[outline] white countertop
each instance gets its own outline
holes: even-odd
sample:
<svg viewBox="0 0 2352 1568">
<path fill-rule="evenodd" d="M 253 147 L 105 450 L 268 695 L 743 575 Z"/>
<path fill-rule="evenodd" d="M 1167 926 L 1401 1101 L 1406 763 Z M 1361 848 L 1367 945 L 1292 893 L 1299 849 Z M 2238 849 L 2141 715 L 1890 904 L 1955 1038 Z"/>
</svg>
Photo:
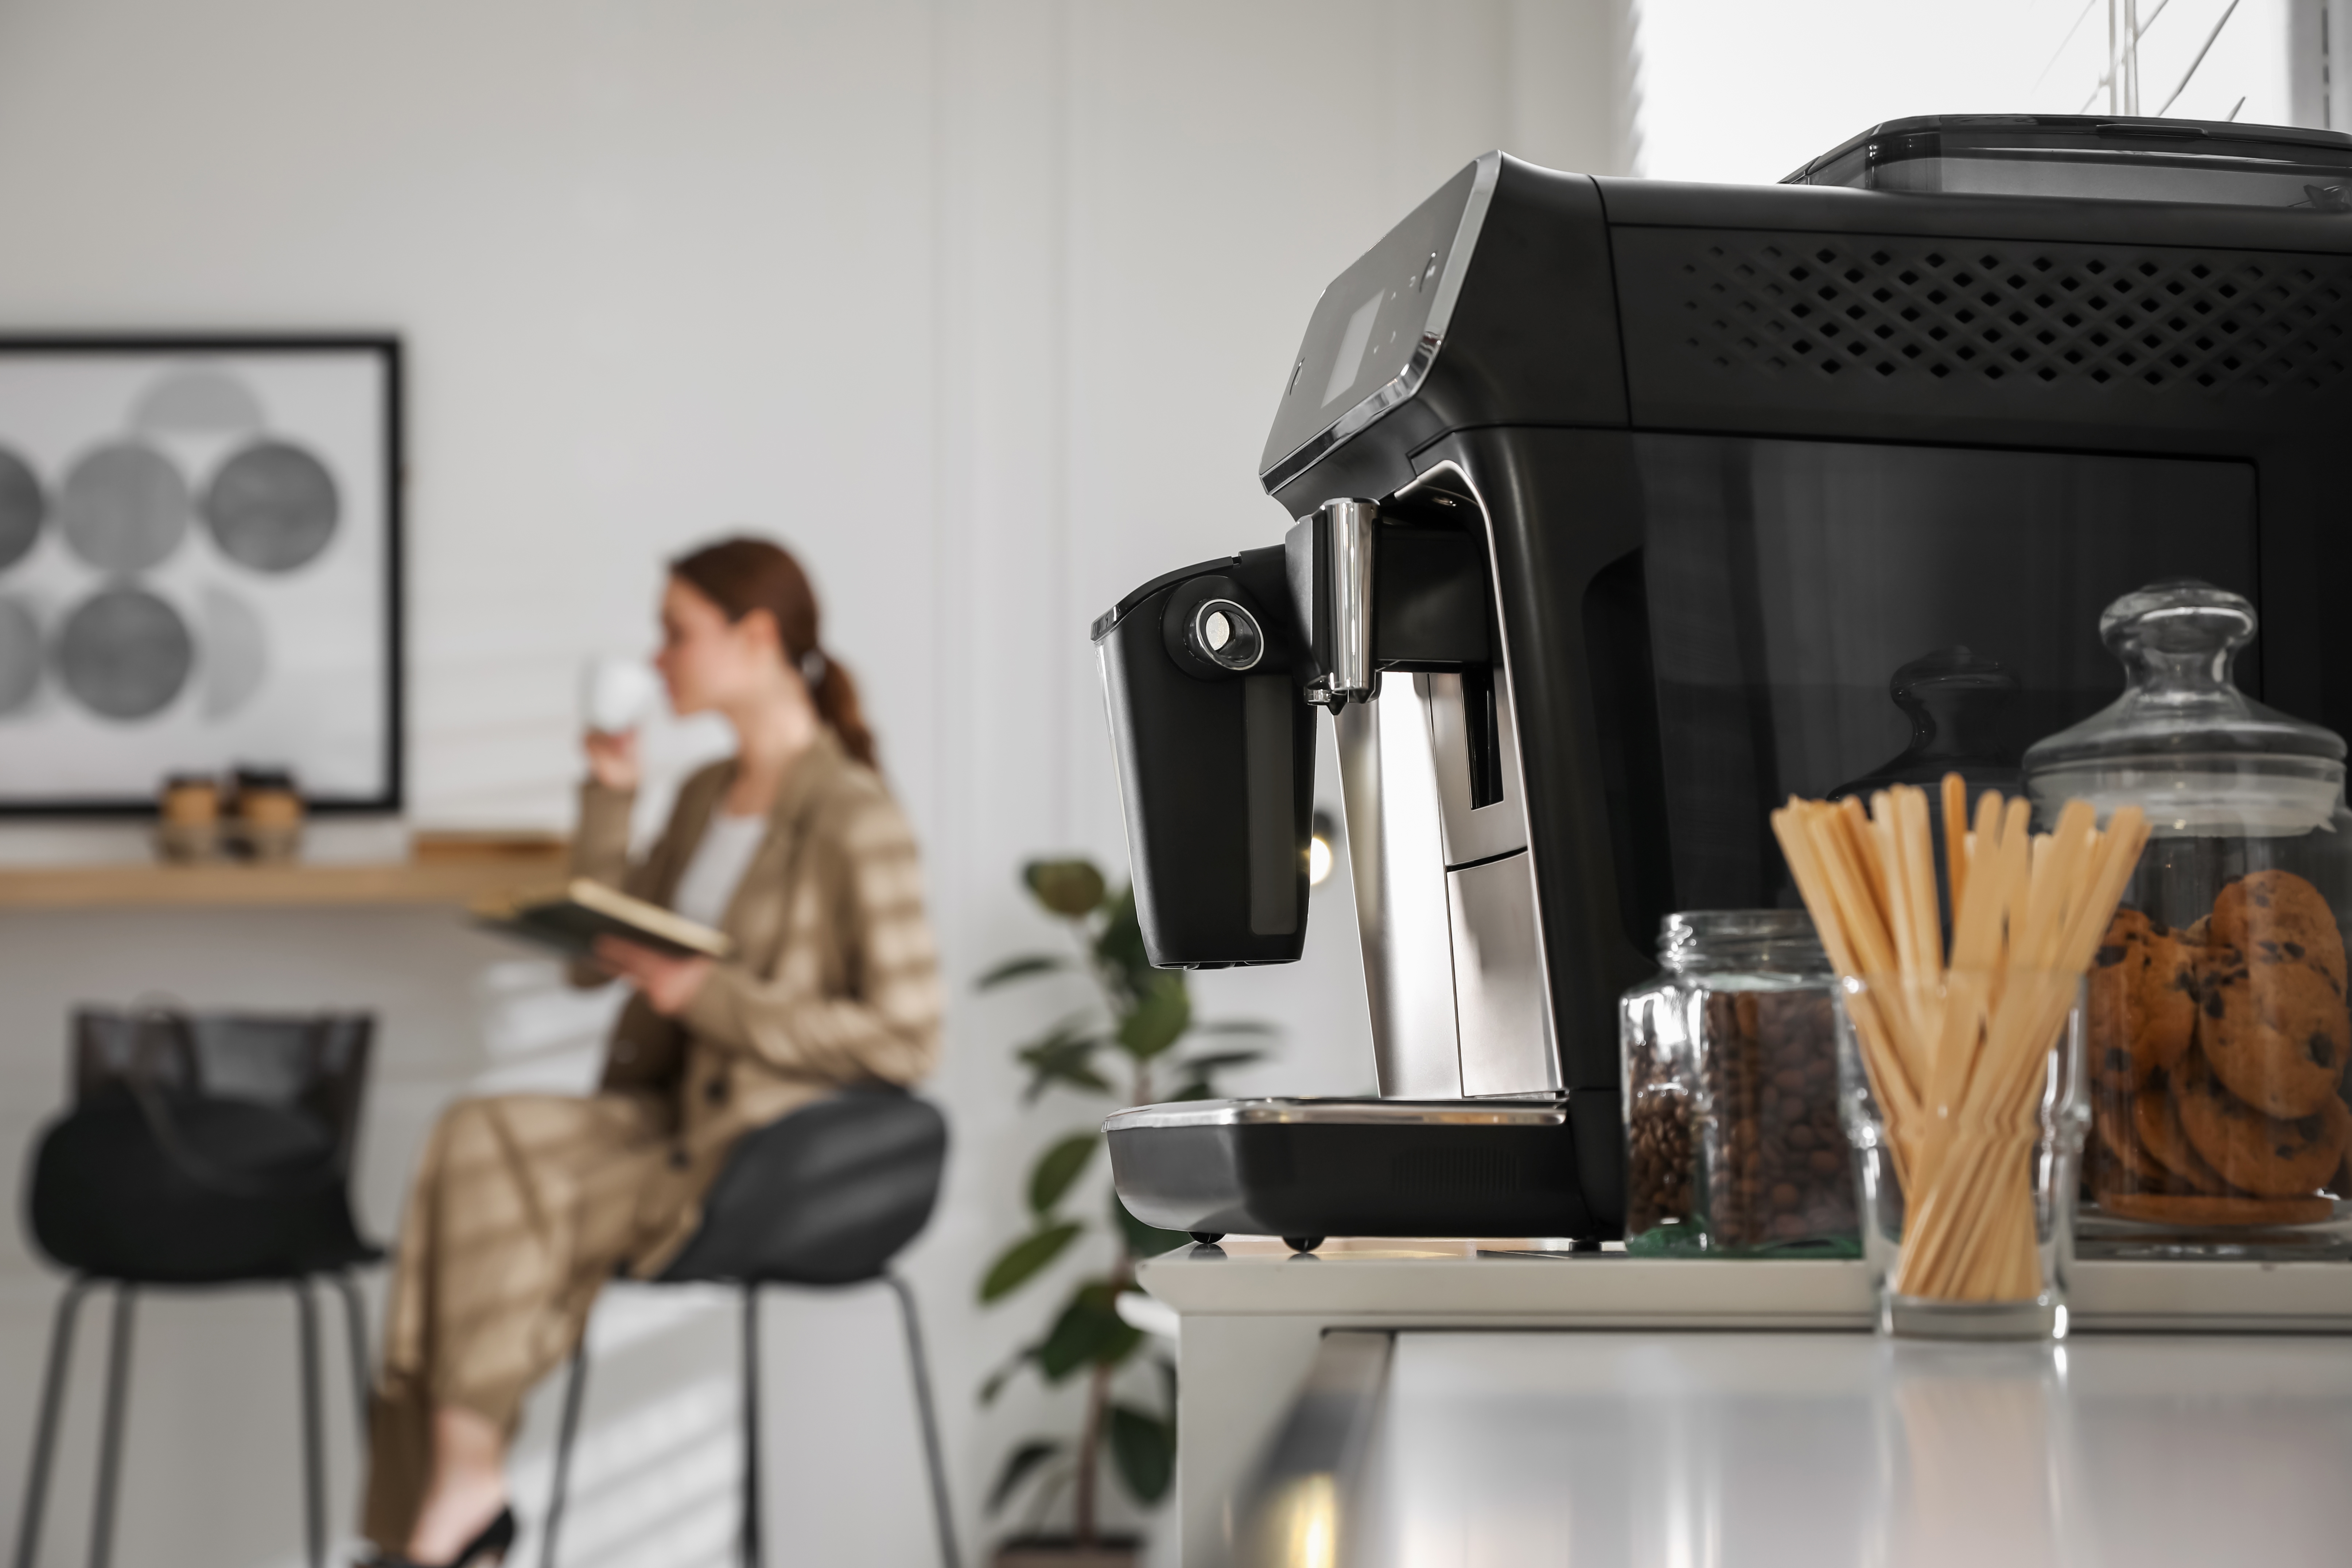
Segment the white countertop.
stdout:
<svg viewBox="0 0 2352 1568">
<path fill-rule="evenodd" d="M 2352 1563 L 2352 1263 L 2077 1261 L 2070 1277 L 2073 1334 L 2061 1347 L 1890 1342 L 1873 1335 L 1870 1279 L 1862 1263 L 1542 1255 L 1540 1240 L 1336 1239 L 1310 1257 L 1258 1237 L 1151 1258 L 1138 1272 L 1179 1340 L 1181 1421 L 1220 1440 L 1179 1450 L 1179 1538 L 1186 1568 L 1261 1563 L 1483 1568 L 1524 1563 L 1728 1568 L 1748 1564 L 2252 1564 Z"/>
<path fill-rule="evenodd" d="M 1360 1480 L 1332 1500 L 1338 1550 L 1324 1562 L 1436 1568 L 1533 1563 L 1736 1568 L 1862 1563 L 2146 1568 L 2245 1563 L 2274 1568 L 2352 1562 L 2352 1341 L 2309 1337 L 2096 1336 L 2053 1347 L 1921 1345 L 1851 1333 L 1409 1332 L 1398 1333 Z"/>
</svg>

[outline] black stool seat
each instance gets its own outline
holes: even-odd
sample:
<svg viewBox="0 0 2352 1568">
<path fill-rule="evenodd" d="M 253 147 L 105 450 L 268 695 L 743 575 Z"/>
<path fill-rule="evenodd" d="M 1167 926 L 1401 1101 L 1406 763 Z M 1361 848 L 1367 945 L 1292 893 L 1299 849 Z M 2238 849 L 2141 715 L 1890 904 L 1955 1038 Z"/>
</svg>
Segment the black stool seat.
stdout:
<svg viewBox="0 0 2352 1568">
<path fill-rule="evenodd" d="M 741 1138 L 705 1200 L 702 1226 L 660 1277 L 665 1281 L 846 1286 L 877 1279 L 929 1221 L 943 1174 L 948 1136 L 944 1118 L 933 1105 L 895 1088 L 849 1089 L 811 1104 Z"/>
<path fill-rule="evenodd" d="M 741 1288 L 744 1462 L 740 1549 L 747 1568 L 760 1564 L 758 1291 L 761 1286 L 845 1287 L 878 1280 L 890 1287 L 899 1307 L 918 1406 L 943 1568 L 958 1563 L 927 1363 L 913 1295 L 888 1265 L 924 1227 L 936 1203 L 948 1150 L 946 1121 L 935 1106 L 892 1086 L 845 1089 L 742 1136 L 705 1199 L 702 1224 L 655 1284 L 724 1282 Z M 553 1568 L 586 1370 L 584 1334 L 568 1373 L 540 1563 Z"/>
<path fill-rule="evenodd" d="M 79 1306 L 97 1286 L 114 1289 L 90 1553 L 92 1568 L 110 1562 L 137 1298 L 147 1288 L 282 1284 L 297 1301 L 302 1396 L 306 1550 L 312 1568 L 326 1564 L 325 1486 L 314 1283 L 329 1283 L 341 1294 L 362 1441 L 368 1386 L 364 1312 L 351 1270 L 383 1256 L 359 1233 L 352 1210 L 349 1174 L 374 1022 L 369 1015 L 280 1016 L 84 1009 L 73 1017 L 74 1105 L 42 1131 L 31 1159 L 25 1215 L 37 1247 L 74 1275 L 57 1309 L 16 1546 L 16 1568 L 34 1568 Z"/>
<path fill-rule="evenodd" d="M 331 1130 L 301 1110 L 245 1100 L 173 1091 L 164 1103 L 181 1148 L 166 1149 L 153 1137 L 148 1109 L 120 1087 L 104 1090 L 51 1127 L 37 1146 L 26 1214 L 37 1245 L 55 1263 L 92 1278 L 151 1285 L 232 1284 L 334 1273 L 382 1259 L 383 1249 L 362 1237 L 355 1226 L 339 1145 Z M 191 1153 L 211 1169 L 193 1175 L 182 1163 Z"/>
</svg>

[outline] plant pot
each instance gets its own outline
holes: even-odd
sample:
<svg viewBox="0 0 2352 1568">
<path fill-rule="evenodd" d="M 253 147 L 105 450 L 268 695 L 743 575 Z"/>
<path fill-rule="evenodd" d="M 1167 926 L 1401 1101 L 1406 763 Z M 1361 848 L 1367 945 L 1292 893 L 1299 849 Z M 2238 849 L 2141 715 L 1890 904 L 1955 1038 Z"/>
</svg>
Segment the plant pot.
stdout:
<svg viewBox="0 0 2352 1568">
<path fill-rule="evenodd" d="M 991 1561 L 992 1568 L 1134 1568 L 1142 1559 L 1143 1543 L 1139 1536 L 1098 1534 L 1094 1545 L 1081 1548 L 1070 1535 L 1041 1534 L 1012 1538 L 1000 1544 Z"/>
</svg>

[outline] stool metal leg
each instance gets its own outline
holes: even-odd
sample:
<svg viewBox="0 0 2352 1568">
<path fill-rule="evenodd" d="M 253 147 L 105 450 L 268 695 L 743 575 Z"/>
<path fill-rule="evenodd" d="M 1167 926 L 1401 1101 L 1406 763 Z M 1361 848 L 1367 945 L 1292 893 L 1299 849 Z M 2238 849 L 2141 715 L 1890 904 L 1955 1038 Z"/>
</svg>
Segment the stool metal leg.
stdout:
<svg viewBox="0 0 2352 1568">
<path fill-rule="evenodd" d="M 128 1397 L 128 1384 L 137 1289 L 128 1282 L 118 1282 L 113 1310 L 98 1477 L 94 1500 L 89 1557 L 90 1568 L 109 1568 L 121 1463 L 122 1430 Z"/>
<path fill-rule="evenodd" d="M 928 1367 L 916 1304 L 907 1283 L 893 1272 L 882 1276 L 898 1298 L 908 1347 L 912 1382 L 917 1400 L 942 1568 L 961 1568 Z"/>
<path fill-rule="evenodd" d="M 16 1568 L 35 1568 L 58 1423 L 62 1414 L 66 1381 L 80 1305 L 96 1282 L 85 1276 L 72 1279 L 58 1301 L 54 1321 L 32 1455 L 20 1521 L 15 1561 Z"/>
<path fill-rule="evenodd" d="M 308 1279 L 298 1277 L 290 1282 L 298 1309 L 303 1462 L 303 1495 L 307 1559 L 311 1568 L 326 1568 L 325 1523 L 326 1503 L 320 1401 L 319 1337 L 315 1303 Z"/>
<path fill-rule="evenodd" d="M 761 1550 L 760 1525 L 761 1475 L 760 1426 L 759 1288 L 756 1281 L 745 1281 L 742 1299 L 743 1468 L 741 1515 L 741 1553 L 744 1568 L 761 1568 Z"/>
<path fill-rule="evenodd" d="M 369 1369 L 369 1344 L 364 1307 L 357 1284 L 348 1270 L 338 1270 L 327 1276 L 342 1298 L 346 1321 L 347 1346 L 353 1383 L 355 1414 L 361 1439 L 361 1451 L 364 1457 L 370 1436 L 370 1411 L 372 1389 Z"/>
<path fill-rule="evenodd" d="M 551 1494 L 543 1528 L 540 1561 L 541 1568 L 554 1568 L 558 1534 L 566 1497 L 571 1459 L 586 1380 L 585 1332 L 570 1361 L 558 1432 Z"/>
</svg>

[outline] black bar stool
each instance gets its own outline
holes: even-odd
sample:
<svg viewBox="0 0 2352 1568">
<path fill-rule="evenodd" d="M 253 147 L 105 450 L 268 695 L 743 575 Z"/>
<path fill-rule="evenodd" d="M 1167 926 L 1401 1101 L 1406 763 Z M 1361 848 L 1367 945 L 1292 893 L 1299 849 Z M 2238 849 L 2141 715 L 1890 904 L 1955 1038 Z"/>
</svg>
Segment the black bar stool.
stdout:
<svg viewBox="0 0 2352 1568">
<path fill-rule="evenodd" d="M 891 1288 L 900 1312 L 922 1435 L 942 1568 L 958 1568 L 959 1562 L 919 1314 L 910 1290 L 887 1266 L 928 1222 L 946 1163 L 947 1126 L 937 1108 L 896 1088 L 874 1086 L 848 1089 L 799 1110 L 741 1138 L 705 1201 L 703 1221 L 696 1235 L 656 1283 L 729 1283 L 741 1287 L 743 1471 L 740 1545 L 745 1568 L 761 1563 L 760 1513 L 759 1291 L 765 1285 L 837 1288 L 880 1280 Z M 541 1557 L 541 1568 L 553 1568 L 586 1373 L 585 1337 L 568 1371 Z"/>
<path fill-rule="evenodd" d="M 146 1289 L 279 1284 L 291 1289 L 298 1307 L 307 1561 L 326 1568 L 326 1500 L 315 1285 L 328 1283 L 341 1294 L 362 1444 L 368 1384 L 364 1311 L 352 1272 L 383 1255 L 359 1235 L 350 1204 L 349 1172 L 374 1020 L 365 1014 L 299 1016 L 82 1010 L 74 1016 L 75 1105 L 40 1133 L 32 1165 L 26 1214 L 36 1246 L 73 1274 L 53 1325 L 16 1545 L 15 1568 L 35 1568 L 79 1310 L 96 1287 L 114 1288 L 89 1557 L 91 1568 L 110 1563 L 137 1300 Z"/>
</svg>

